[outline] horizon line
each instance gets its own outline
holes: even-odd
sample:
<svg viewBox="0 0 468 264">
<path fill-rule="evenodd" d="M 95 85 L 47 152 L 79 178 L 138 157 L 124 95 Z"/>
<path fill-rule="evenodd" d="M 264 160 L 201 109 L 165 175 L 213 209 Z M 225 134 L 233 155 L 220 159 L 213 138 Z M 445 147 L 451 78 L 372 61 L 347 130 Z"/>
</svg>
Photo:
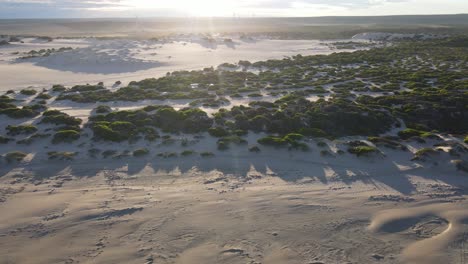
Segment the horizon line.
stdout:
<svg viewBox="0 0 468 264">
<path fill-rule="evenodd" d="M 133 19 L 137 18 L 152 19 L 188 19 L 186 18 L 195 19 L 205 19 L 222 18 L 259 19 L 264 19 L 273 18 L 277 19 L 306 18 L 350 18 L 357 17 L 368 18 L 391 17 L 399 17 L 422 16 L 453 16 L 468 15 L 468 13 L 442 13 L 438 14 L 404 14 L 382 15 L 346 15 L 324 16 L 136 16 L 106 17 L 93 16 L 89 17 L 20 17 L 0 18 L 0 20 L 60 20 L 83 19 Z"/>
</svg>

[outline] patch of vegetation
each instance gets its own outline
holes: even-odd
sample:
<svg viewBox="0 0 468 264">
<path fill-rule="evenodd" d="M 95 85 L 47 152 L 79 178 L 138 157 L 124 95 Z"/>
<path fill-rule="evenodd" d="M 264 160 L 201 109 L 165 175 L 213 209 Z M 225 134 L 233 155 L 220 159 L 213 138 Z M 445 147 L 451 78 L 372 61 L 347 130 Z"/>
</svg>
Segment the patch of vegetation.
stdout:
<svg viewBox="0 0 468 264">
<path fill-rule="evenodd" d="M 66 90 L 66 88 L 62 85 L 60 85 L 56 84 L 58 85 L 53 85 L 52 87 L 52 91 L 55 92 L 62 92 Z"/>
<path fill-rule="evenodd" d="M 230 144 L 234 144 L 238 145 L 243 144 L 247 144 L 248 142 L 244 139 L 238 136 L 226 136 L 221 138 L 217 141 L 218 149 L 223 150 L 228 149 L 230 145 Z"/>
<path fill-rule="evenodd" d="M 67 126 L 69 127 L 78 126 L 82 123 L 81 119 L 70 116 L 68 114 L 61 112 L 57 110 L 48 110 L 43 113 L 43 117 L 40 123 L 59 125 Z"/>
<path fill-rule="evenodd" d="M 264 145 L 268 145 L 278 147 L 285 146 L 289 146 L 290 149 L 299 149 L 305 151 L 309 150 L 309 149 L 308 145 L 302 142 L 299 142 L 299 140 L 303 139 L 304 136 L 300 134 L 294 133 L 290 133 L 283 137 L 268 136 L 263 138 L 260 138 L 258 141 L 259 144 Z"/>
<path fill-rule="evenodd" d="M 408 150 L 406 146 L 396 141 L 398 139 L 395 139 L 387 137 L 369 137 L 368 140 L 376 145 L 381 146 L 382 146 L 393 149 L 397 149 L 405 151 Z"/>
<path fill-rule="evenodd" d="M 2 136 L 0 136 L 0 144 L 7 144 L 11 141 L 13 141 L 13 139 Z"/>
<path fill-rule="evenodd" d="M 196 154 L 196 152 L 192 150 L 186 150 L 182 152 L 181 151 L 181 156 L 188 157 L 186 156 L 190 156 Z"/>
<path fill-rule="evenodd" d="M 32 134 L 38 131 L 37 127 L 36 127 L 33 125 L 21 125 L 17 126 L 9 125 L 6 127 L 7 135 L 11 136 L 24 135 Z"/>
<path fill-rule="evenodd" d="M 36 95 L 36 99 L 48 100 L 52 98 L 52 96 L 48 94 L 44 93 L 39 94 L 37 97 Z"/>
<path fill-rule="evenodd" d="M 349 153 L 357 155 L 358 157 L 363 156 L 367 156 L 371 154 L 374 154 L 379 153 L 378 149 L 374 147 L 370 146 L 353 146 L 355 147 L 350 147 L 348 150 Z"/>
<path fill-rule="evenodd" d="M 206 158 L 210 157 L 214 157 L 215 155 L 214 153 L 210 152 L 202 152 L 201 151 L 200 156 Z"/>
<path fill-rule="evenodd" d="M 74 130 L 60 130 L 62 131 L 58 131 L 53 137 L 52 142 L 53 144 L 64 143 L 70 143 L 77 140 L 81 137 L 80 133 Z"/>
<path fill-rule="evenodd" d="M 20 151 L 14 151 L 12 152 L 8 152 L 10 153 L 5 154 L 5 158 L 7 162 L 11 163 L 12 162 L 19 162 L 23 160 L 27 155 L 28 154 Z"/>
<path fill-rule="evenodd" d="M 112 111 L 111 107 L 105 105 L 101 105 L 95 108 L 95 112 L 98 114 L 106 114 L 112 112 Z"/>
<path fill-rule="evenodd" d="M 30 96 L 37 94 L 37 91 L 32 89 L 24 89 L 20 91 L 20 94 Z"/>
<path fill-rule="evenodd" d="M 160 137 L 154 128 L 158 128 L 166 132 L 174 132 L 195 133 L 207 131 L 212 126 L 213 120 L 208 117 L 206 113 L 198 109 L 192 109 L 188 108 L 177 111 L 171 107 L 165 106 L 157 106 L 150 109 L 148 108 L 132 111 L 124 111 L 112 112 L 108 114 L 94 116 L 90 117 L 90 126 L 93 131 L 95 138 L 99 139 L 119 142 L 127 140 L 134 139 L 139 135 L 143 135 L 148 139 L 155 139 Z"/>
<path fill-rule="evenodd" d="M 212 127 L 214 128 L 210 128 L 208 131 L 209 134 L 214 137 L 225 137 L 229 135 L 230 133 L 225 129 L 221 127 Z"/>
<path fill-rule="evenodd" d="M 430 148 L 423 148 L 419 150 L 414 154 L 414 156 L 413 160 L 423 160 L 426 158 L 436 155 L 440 154 L 439 153 L 436 149 Z"/>
<path fill-rule="evenodd" d="M 149 150 L 145 148 L 140 148 L 142 149 L 138 149 L 133 152 L 133 156 L 135 157 L 139 157 L 144 156 L 149 154 Z"/>
<path fill-rule="evenodd" d="M 32 118 L 37 116 L 40 114 L 41 108 L 34 106 L 24 106 L 21 108 L 19 108 L 14 105 L 13 106 L 8 108 L 3 108 L 1 104 L 0 107 L 0 114 L 4 114 L 11 118 L 17 119 L 28 118 Z"/>
</svg>

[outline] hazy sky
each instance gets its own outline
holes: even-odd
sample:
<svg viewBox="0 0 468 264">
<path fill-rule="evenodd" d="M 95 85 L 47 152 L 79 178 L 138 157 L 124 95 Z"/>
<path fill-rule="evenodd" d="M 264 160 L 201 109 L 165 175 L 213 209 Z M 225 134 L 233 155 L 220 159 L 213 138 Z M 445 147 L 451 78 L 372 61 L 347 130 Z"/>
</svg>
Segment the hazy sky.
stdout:
<svg viewBox="0 0 468 264">
<path fill-rule="evenodd" d="M 451 14 L 468 13 L 468 0 L 234 0 L 116 0 L 96 0 L 84 1 L 62 0 L 0 0 L 0 18 L 36 18 L 59 17 L 121 17 L 148 16 L 152 17 L 163 16 L 293 16 L 321 16 L 376 15 L 417 14 Z"/>
</svg>

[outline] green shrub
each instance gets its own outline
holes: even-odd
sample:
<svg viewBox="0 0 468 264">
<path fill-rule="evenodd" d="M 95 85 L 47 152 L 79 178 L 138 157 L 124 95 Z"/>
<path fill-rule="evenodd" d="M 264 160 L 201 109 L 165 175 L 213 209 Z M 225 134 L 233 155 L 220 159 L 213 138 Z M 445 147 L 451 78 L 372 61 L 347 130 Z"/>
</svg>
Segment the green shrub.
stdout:
<svg viewBox="0 0 468 264">
<path fill-rule="evenodd" d="M 224 150 L 229 149 L 229 143 L 227 142 L 218 140 L 217 145 L 218 150 Z"/>
<path fill-rule="evenodd" d="M 287 141 L 292 142 L 303 139 L 305 137 L 301 134 L 295 133 L 291 133 L 289 134 L 288 134 L 283 138 Z"/>
<path fill-rule="evenodd" d="M 95 139 L 100 139 L 108 141 L 120 142 L 125 140 L 129 138 L 125 135 L 121 135 L 120 133 L 113 130 L 107 125 L 103 123 L 98 123 L 93 125 L 92 128 L 94 135 Z"/>
<path fill-rule="evenodd" d="M 56 144 L 61 143 L 69 143 L 78 140 L 80 137 L 80 133 L 74 130 L 60 130 L 62 131 L 58 131 L 54 136 L 52 140 L 52 143 Z"/>
<path fill-rule="evenodd" d="M 249 143 L 246 140 L 238 136 L 225 136 L 218 140 L 218 142 L 224 142 L 228 144 L 232 143 L 235 144 L 244 144 Z"/>
<path fill-rule="evenodd" d="M 37 99 L 48 100 L 52 98 L 52 96 L 48 94 L 42 93 L 40 94 L 35 98 Z"/>
<path fill-rule="evenodd" d="M 66 88 L 62 85 L 53 85 L 52 87 L 52 91 L 55 92 L 62 92 L 66 90 Z"/>
<path fill-rule="evenodd" d="M 208 131 L 209 134 L 214 137 L 224 137 L 229 135 L 229 132 L 223 128 L 221 127 L 212 127 L 214 128 L 210 128 Z"/>
<path fill-rule="evenodd" d="M 327 136 L 327 135 L 323 130 L 316 128 L 301 128 L 299 131 L 300 134 L 313 137 L 321 137 L 326 138 Z"/>
<path fill-rule="evenodd" d="M 309 147 L 306 143 L 294 141 L 291 141 L 290 144 L 290 149 L 297 149 L 303 151 L 309 151 L 310 148 Z"/>
<path fill-rule="evenodd" d="M 201 152 L 200 155 L 202 157 L 206 157 L 204 158 L 208 157 L 212 157 L 215 156 L 214 153 L 210 152 Z"/>
<path fill-rule="evenodd" d="M 27 153 L 22 152 L 18 151 L 14 151 L 6 154 L 5 157 L 6 161 L 10 163 L 13 162 L 19 162 L 23 160 L 27 155 Z"/>
<path fill-rule="evenodd" d="M 465 141 L 463 142 L 468 144 L 468 136 L 466 136 L 464 140 Z"/>
<path fill-rule="evenodd" d="M 408 139 L 412 137 L 420 137 L 426 132 L 418 130 L 409 128 L 406 129 L 398 132 L 398 136 L 403 139 Z"/>
<path fill-rule="evenodd" d="M 99 114 L 106 114 L 112 112 L 112 111 L 111 107 L 105 105 L 101 105 L 95 108 L 95 112 Z"/>
<path fill-rule="evenodd" d="M 271 136 L 268 136 L 263 138 L 258 139 L 258 143 L 262 145 L 283 146 L 284 146 L 288 145 L 288 141 L 283 138 Z"/>
<path fill-rule="evenodd" d="M 20 91 L 21 94 L 31 96 L 31 95 L 35 95 L 37 92 L 36 90 L 30 89 L 24 89 Z"/>
<path fill-rule="evenodd" d="M 398 142 L 388 138 L 382 137 L 369 137 L 368 140 L 373 143 L 377 145 L 382 146 L 393 149 L 397 149 L 406 151 L 407 149 L 408 148 L 404 145 Z"/>
<path fill-rule="evenodd" d="M 135 157 L 139 157 L 144 156 L 149 154 L 149 150 L 145 148 L 140 148 L 142 149 L 138 149 L 133 152 L 133 156 Z"/>
<path fill-rule="evenodd" d="M 182 156 L 187 157 L 185 156 L 190 156 L 196 153 L 194 152 L 196 151 L 190 150 L 186 150 L 182 152 L 181 155 Z"/>
<path fill-rule="evenodd" d="M 357 155 L 358 157 L 361 156 L 367 155 L 380 152 L 375 147 L 369 146 L 357 146 L 355 147 L 350 147 L 348 150 L 349 153 Z"/>
<path fill-rule="evenodd" d="M 57 110 L 50 110 L 43 113 L 43 117 L 41 123 L 45 123 L 58 125 L 73 126 L 78 126 L 82 123 L 81 119 L 70 116 L 68 114 L 61 112 Z"/>
<path fill-rule="evenodd" d="M 21 108 L 17 108 L 15 107 L 16 108 L 11 108 L 0 110 L 0 114 L 4 114 L 11 118 L 17 119 L 26 118 L 31 118 L 36 116 L 39 115 L 39 112 L 34 110 L 30 108 L 25 107 Z"/>
<path fill-rule="evenodd" d="M 234 133 L 234 134 L 238 136 L 244 136 L 248 134 L 248 131 L 246 130 L 238 129 L 232 132 Z"/>
<path fill-rule="evenodd" d="M 14 139 L 3 137 L 4 136 L 0 136 L 0 144 L 6 144 L 13 140 Z"/>
<path fill-rule="evenodd" d="M 440 153 L 436 150 L 432 148 L 424 148 L 419 150 L 414 154 L 415 158 L 427 157 L 431 155 L 435 155 Z"/>
<path fill-rule="evenodd" d="M 23 134 L 32 134 L 38 131 L 37 127 L 36 127 L 32 125 L 21 125 L 17 126 L 9 125 L 6 127 L 7 133 L 7 134 L 11 136 L 15 136 Z"/>
</svg>

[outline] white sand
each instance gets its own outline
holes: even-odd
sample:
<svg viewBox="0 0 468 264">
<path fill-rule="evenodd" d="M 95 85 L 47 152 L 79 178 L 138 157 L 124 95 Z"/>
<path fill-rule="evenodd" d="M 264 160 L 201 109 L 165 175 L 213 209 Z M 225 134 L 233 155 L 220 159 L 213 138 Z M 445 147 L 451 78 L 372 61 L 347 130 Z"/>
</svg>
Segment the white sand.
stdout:
<svg viewBox="0 0 468 264">
<path fill-rule="evenodd" d="M 119 80 L 125 83 L 146 78 L 163 76 L 168 72 L 179 70 L 195 70 L 218 65 L 225 62 L 236 63 L 240 60 L 248 60 L 252 62 L 270 59 L 280 59 L 284 56 L 322 54 L 328 54 L 333 52 L 327 45 L 320 45 L 321 41 L 309 40 L 278 40 L 264 39 L 250 40 L 234 39 L 232 43 L 226 44 L 221 37 L 213 43 L 194 37 L 190 38 L 179 38 L 162 41 L 104 40 L 85 39 L 57 40 L 47 43 L 42 42 L 36 43 L 32 40 L 26 40 L 24 44 L 16 43 L 0 48 L 0 91 L 5 91 L 11 89 L 21 89 L 31 86 L 37 88 L 48 88 L 53 84 L 72 85 L 76 84 L 104 82 L 110 85 Z M 48 57 L 23 60 L 16 60 L 26 51 L 61 47 L 74 47 L 74 50 L 53 54 Z M 12 55 L 15 51 L 21 54 Z"/>
</svg>

